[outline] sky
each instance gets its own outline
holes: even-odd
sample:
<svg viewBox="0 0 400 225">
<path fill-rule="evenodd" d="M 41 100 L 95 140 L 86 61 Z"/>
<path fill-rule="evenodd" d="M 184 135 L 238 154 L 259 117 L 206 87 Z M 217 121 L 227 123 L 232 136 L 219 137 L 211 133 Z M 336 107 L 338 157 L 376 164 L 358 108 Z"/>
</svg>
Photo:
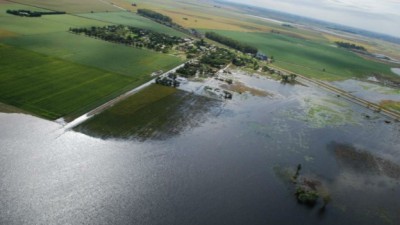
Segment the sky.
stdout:
<svg viewBox="0 0 400 225">
<path fill-rule="evenodd" d="M 350 26 L 363 29 L 391 35 L 393 36 L 400 37 L 400 0 L 228 0 L 228 1 L 252 5 L 277 10 L 294 14 L 318 19 Z"/>
</svg>

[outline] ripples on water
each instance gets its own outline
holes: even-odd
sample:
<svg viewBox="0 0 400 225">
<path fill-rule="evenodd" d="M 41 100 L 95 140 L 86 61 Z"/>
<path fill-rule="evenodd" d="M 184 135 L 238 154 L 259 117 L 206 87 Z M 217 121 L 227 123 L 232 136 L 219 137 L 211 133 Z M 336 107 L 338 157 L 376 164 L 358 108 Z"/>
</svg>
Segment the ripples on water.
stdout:
<svg viewBox="0 0 400 225">
<path fill-rule="evenodd" d="M 274 94 L 274 98 L 256 97 L 247 94 L 235 95 L 234 100 L 217 107 L 220 111 L 216 114 L 206 114 L 206 119 L 199 120 L 195 126 L 162 139 L 150 139 L 140 142 L 134 140 L 114 139 L 103 140 L 72 131 L 64 131 L 59 124 L 20 114 L 0 114 L 0 180 L 0 224 L 294 224 L 300 222 L 306 224 L 395 224 L 399 221 L 400 199 L 399 179 L 395 176 L 388 176 L 384 164 L 395 170 L 400 162 L 400 128 L 398 123 L 384 124 L 384 119 L 375 114 L 368 121 L 363 114 L 374 114 L 355 105 L 343 103 L 334 96 L 309 87 L 284 85 L 272 80 L 244 77 L 243 82 Z M 333 200 L 323 215 L 319 214 L 317 208 L 311 209 L 298 204 L 292 193 L 276 173 L 276 168 L 295 168 L 300 162 L 303 166 L 302 174 L 321 180 L 330 192 Z M 349 116 L 323 123 L 324 118 L 333 118 L 342 112 L 334 107 L 346 107 L 352 111 Z M 337 101 L 328 108 L 317 107 L 321 100 Z M 373 173 L 358 168 L 364 165 L 362 160 L 372 164 Z M 319 113 L 309 113 L 309 106 L 315 106 Z"/>
</svg>

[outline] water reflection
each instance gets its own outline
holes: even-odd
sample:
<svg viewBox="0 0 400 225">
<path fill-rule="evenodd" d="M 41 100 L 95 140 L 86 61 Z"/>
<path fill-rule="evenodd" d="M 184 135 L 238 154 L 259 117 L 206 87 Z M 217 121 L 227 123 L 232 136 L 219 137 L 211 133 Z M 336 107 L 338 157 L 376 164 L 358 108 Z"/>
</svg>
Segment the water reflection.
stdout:
<svg viewBox="0 0 400 225">
<path fill-rule="evenodd" d="M 400 186 L 398 178 L 400 131 L 398 123 L 386 124 L 378 113 L 374 119 L 365 119 L 364 114 L 370 111 L 351 104 L 337 102 L 327 105 L 352 112 L 350 122 L 345 116 L 340 123 L 315 126 L 310 125 L 311 119 L 305 119 L 319 114 L 310 114 L 306 99 L 320 103 L 319 99 L 335 99 L 335 96 L 310 87 L 282 85 L 278 82 L 263 78 L 247 77 L 241 80 L 248 85 L 274 94 L 274 98 L 238 95 L 231 101 L 208 108 L 205 100 L 182 95 L 176 107 L 166 107 L 150 106 L 165 113 L 161 118 L 170 118 L 171 114 L 177 114 L 173 121 L 183 121 L 178 133 L 168 129 L 174 125 L 164 125 L 172 122 L 167 119 L 156 119 L 155 123 L 143 124 L 142 128 L 154 128 L 156 123 L 161 125 L 163 136 L 153 132 L 144 142 L 133 139 L 101 139 L 73 131 L 65 131 L 59 124 L 25 115 L 0 113 L 0 224 L 253 224 L 344 224 L 396 224 L 400 219 Z M 274 168 L 293 168 L 302 163 L 302 176 L 320 181 L 333 197 L 323 216 L 318 215 L 318 208 L 312 209 L 298 205 L 294 195 L 274 172 Z M 137 118 L 149 118 L 145 106 L 142 112 L 136 111 Z M 118 112 L 130 118 L 131 109 Z M 115 125 L 124 127 L 124 123 L 116 121 Z M 343 145 L 339 143 L 350 143 L 350 147 Z M 114 135 L 107 132 L 106 138 Z M 370 163 L 365 167 L 362 161 Z M 196 111 L 200 107 L 206 110 Z"/>
</svg>

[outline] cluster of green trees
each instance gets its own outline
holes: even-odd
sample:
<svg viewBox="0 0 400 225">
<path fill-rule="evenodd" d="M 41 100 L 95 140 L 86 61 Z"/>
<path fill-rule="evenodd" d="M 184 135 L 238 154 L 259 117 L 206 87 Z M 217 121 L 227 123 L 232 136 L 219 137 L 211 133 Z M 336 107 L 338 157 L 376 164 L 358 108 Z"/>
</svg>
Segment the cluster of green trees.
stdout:
<svg viewBox="0 0 400 225">
<path fill-rule="evenodd" d="M 55 15 L 64 14 L 67 12 L 39 12 L 27 10 L 7 10 L 6 13 L 19 16 L 30 17 L 41 17 L 43 15 Z"/>
<path fill-rule="evenodd" d="M 232 61 L 236 56 L 235 54 L 228 50 L 223 48 L 217 48 L 216 51 L 210 52 L 203 56 L 200 60 L 201 63 L 207 64 L 211 66 L 216 68 L 220 68 L 232 62 Z"/>
<path fill-rule="evenodd" d="M 152 10 L 146 9 L 138 9 L 137 13 L 140 15 L 151 18 L 152 19 L 165 22 L 172 23 L 172 19 L 171 18 L 160 13 L 156 12 Z"/>
<path fill-rule="evenodd" d="M 297 75 L 296 74 L 292 74 L 288 75 L 283 74 L 281 75 L 282 79 L 282 83 L 290 83 L 292 84 L 296 82 L 296 79 Z"/>
<path fill-rule="evenodd" d="M 218 34 L 214 32 L 206 32 L 205 36 L 210 39 L 214 41 L 218 42 L 234 49 L 235 49 L 244 53 L 249 53 L 255 55 L 257 54 L 258 50 L 258 49 L 252 46 L 247 45 L 232 39 Z"/>
<path fill-rule="evenodd" d="M 344 42 L 334 42 L 340 47 L 342 47 L 348 49 L 358 50 L 363 51 L 367 51 L 365 47 L 358 45 L 350 43 Z"/>
<path fill-rule="evenodd" d="M 176 71 L 180 76 L 188 78 L 196 75 L 196 73 L 199 73 L 200 76 L 211 72 L 211 69 L 206 65 L 198 63 L 189 63 L 191 62 L 187 63 Z"/>
<path fill-rule="evenodd" d="M 95 37 L 106 41 L 123 44 L 130 45 L 135 47 L 152 49 L 157 51 L 161 51 L 165 53 L 175 45 L 184 42 L 182 38 L 174 36 L 171 36 L 149 30 L 133 27 L 121 25 L 114 25 L 110 26 L 101 27 L 81 28 L 70 28 L 70 31 L 78 34 L 82 33 L 86 35 L 91 37 Z"/>
<path fill-rule="evenodd" d="M 201 70 L 201 65 L 199 64 L 190 63 L 186 63 L 183 67 L 179 68 L 176 72 L 180 75 L 187 78 L 187 77 L 191 77 L 195 75 L 200 68 Z"/>
</svg>

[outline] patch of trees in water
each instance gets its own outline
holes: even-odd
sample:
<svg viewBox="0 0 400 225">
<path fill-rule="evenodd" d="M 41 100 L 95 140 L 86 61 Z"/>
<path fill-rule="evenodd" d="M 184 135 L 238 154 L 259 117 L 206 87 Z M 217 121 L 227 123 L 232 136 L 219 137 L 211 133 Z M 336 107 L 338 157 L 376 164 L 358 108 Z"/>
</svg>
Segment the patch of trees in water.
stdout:
<svg viewBox="0 0 400 225">
<path fill-rule="evenodd" d="M 323 181 L 315 176 L 308 174 L 301 175 L 302 167 L 300 163 L 294 171 L 292 168 L 285 168 L 275 167 L 274 169 L 276 174 L 288 185 L 289 189 L 293 194 L 299 204 L 312 208 L 319 207 L 319 213 L 324 213 L 327 207 L 332 200 L 330 193 L 327 187 L 325 186 Z"/>
<path fill-rule="evenodd" d="M 331 197 L 329 193 L 319 180 L 311 178 L 306 176 L 300 177 L 300 172 L 302 167 L 300 163 L 297 167 L 296 172 L 291 179 L 293 183 L 296 187 L 295 195 L 299 203 L 306 205 L 310 207 L 313 207 L 318 204 L 319 199 L 322 199 L 322 206 L 319 208 L 322 213 L 326 208 L 326 207 L 331 201 Z"/>
<path fill-rule="evenodd" d="M 144 29 L 129 26 L 119 25 L 113 25 L 109 26 L 102 27 L 80 28 L 70 28 L 69 31 L 78 34 L 82 33 L 88 36 L 98 38 L 106 41 L 128 45 L 140 48 L 146 48 L 161 52 L 167 53 L 173 46 L 185 42 L 183 38 L 168 35 Z"/>
<path fill-rule="evenodd" d="M 237 41 L 228 37 L 223 36 L 218 34 L 214 32 L 206 32 L 205 36 L 210 39 L 214 41 L 218 42 L 232 48 L 242 52 L 251 54 L 256 55 L 258 51 L 258 49 L 254 47 Z"/>
<path fill-rule="evenodd" d="M 55 15 L 66 14 L 66 12 L 57 12 L 59 11 L 51 12 L 41 12 L 26 10 L 7 10 L 6 12 L 13 15 L 25 17 L 40 17 L 44 15 Z"/>
</svg>

